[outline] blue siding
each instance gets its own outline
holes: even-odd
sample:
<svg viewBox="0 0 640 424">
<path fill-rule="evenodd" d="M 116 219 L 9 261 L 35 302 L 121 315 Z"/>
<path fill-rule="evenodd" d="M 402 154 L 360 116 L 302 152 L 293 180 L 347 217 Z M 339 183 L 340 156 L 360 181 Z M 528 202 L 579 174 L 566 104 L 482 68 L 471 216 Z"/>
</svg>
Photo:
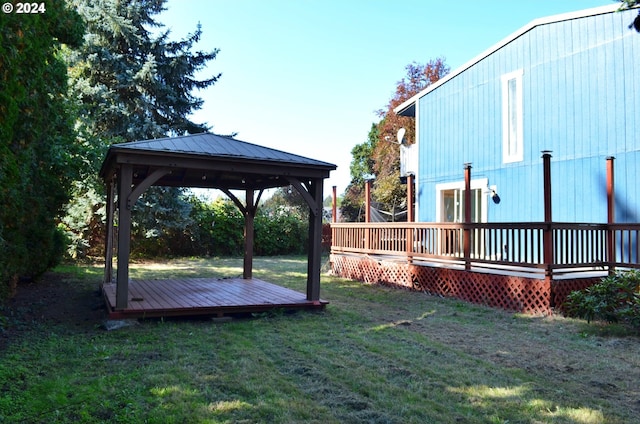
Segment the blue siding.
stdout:
<svg viewBox="0 0 640 424">
<path fill-rule="evenodd" d="M 640 150 L 636 149 L 618 157 L 615 159 L 616 167 L 615 183 L 616 189 L 616 221 L 621 222 L 640 222 L 640 200 L 637 186 L 640 174 Z"/>
<path fill-rule="evenodd" d="M 541 150 L 552 150 L 553 217 L 556 221 L 579 222 L 606 222 L 606 156 L 615 156 L 619 221 L 636 219 L 640 202 L 635 185 L 640 176 L 640 140 L 636 118 L 640 110 L 640 35 L 627 27 L 638 11 L 630 11 L 586 17 L 536 26 L 420 98 L 419 114 L 420 126 L 419 221 L 436 220 L 436 184 L 463 180 L 463 163 L 472 162 L 472 178 L 487 178 L 491 186 L 495 185 L 502 200 L 498 205 L 488 202 L 488 221 L 541 221 L 543 217 L 543 199 Z M 503 164 L 502 159 L 502 112 L 501 75 L 523 68 L 523 112 L 524 158 L 522 162 Z"/>
</svg>

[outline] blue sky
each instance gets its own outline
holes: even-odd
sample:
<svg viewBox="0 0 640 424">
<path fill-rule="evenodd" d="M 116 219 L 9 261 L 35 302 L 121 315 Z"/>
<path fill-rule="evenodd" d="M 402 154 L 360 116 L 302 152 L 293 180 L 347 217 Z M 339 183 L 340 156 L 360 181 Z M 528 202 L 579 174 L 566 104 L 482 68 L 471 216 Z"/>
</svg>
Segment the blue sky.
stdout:
<svg viewBox="0 0 640 424">
<path fill-rule="evenodd" d="M 372 123 L 379 120 L 375 112 L 385 107 L 394 92 L 396 83 L 405 76 L 405 65 L 414 62 L 424 63 L 442 56 L 452 71 L 536 18 L 616 3 L 610 0 L 492 0 L 463 2 L 422 0 L 169 0 L 158 20 L 171 30 L 173 39 L 182 38 L 195 30 L 200 22 L 204 34 L 195 49 L 205 51 L 220 48 L 218 56 L 203 73 L 202 77 L 222 73 L 221 79 L 212 87 L 197 94 L 204 99 L 204 107 L 192 116 L 196 122 L 206 122 L 219 134 L 237 133 L 238 139 L 336 164 L 338 168 L 325 183 L 325 197 L 334 185 L 341 194 L 348 184 L 352 148 L 366 139 Z"/>
</svg>

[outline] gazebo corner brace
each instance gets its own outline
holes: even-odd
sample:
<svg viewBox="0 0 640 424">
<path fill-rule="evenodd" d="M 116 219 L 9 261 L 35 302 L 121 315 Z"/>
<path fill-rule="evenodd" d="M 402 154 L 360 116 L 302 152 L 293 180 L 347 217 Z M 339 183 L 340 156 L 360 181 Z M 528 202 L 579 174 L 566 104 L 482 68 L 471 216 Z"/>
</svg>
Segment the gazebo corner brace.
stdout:
<svg viewBox="0 0 640 424">
<path fill-rule="evenodd" d="M 146 177 L 143 181 L 138 184 L 132 191 L 127 198 L 127 203 L 126 207 L 130 210 L 140 196 L 144 192 L 162 177 L 172 172 L 170 168 L 159 168 Z"/>
</svg>

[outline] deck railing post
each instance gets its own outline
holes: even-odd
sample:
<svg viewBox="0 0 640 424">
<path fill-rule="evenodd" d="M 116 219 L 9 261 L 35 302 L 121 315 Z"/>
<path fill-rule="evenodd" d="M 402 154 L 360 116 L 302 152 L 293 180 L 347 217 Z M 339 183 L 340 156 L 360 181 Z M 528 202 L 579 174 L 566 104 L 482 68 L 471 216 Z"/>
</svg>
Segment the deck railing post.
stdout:
<svg viewBox="0 0 640 424">
<path fill-rule="evenodd" d="M 337 223 L 337 188 L 334 184 L 332 187 L 332 224 Z M 336 229 L 334 225 L 331 225 L 331 234 L 330 253 L 333 253 L 333 247 L 337 237 L 336 234 Z"/>
<path fill-rule="evenodd" d="M 414 181 L 415 177 L 410 172 L 407 176 L 407 222 L 408 224 L 405 230 L 405 234 L 407 257 L 408 263 L 412 263 L 413 257 L 413 250 L 416 242 L 415 238 L 416 232 L 415 227 L 411 224 L 415 221 L 414 202 Z"/>
<path fill-rule="evenodd" d="M 471 167 L 471 163 L 464 163 L 464 181 L 465 185 L 464 198 L 464 219 L 463 242 L 463 251 L 465 266 L 465 270 L 471 270 L 471 264 L 470 258 L 471 254 Z"/>
<path fill-rule="evenodd" d="M 365 183 L 365 222 L 367 223 L 371 222 L 371 196 L 372 180 L 366 180 Z"/>
<path fill-rule="evenodd" d="M 369 179 L 365 181 L 365 223 L 371 222 L 371 195 L 372 181 L 373 180 Z M 370 248 L 371 230 L 369 227 L 365 227 L 365 233 L 364 240 L 365 249 L 367 252 Z"/>
<path fill-rule="evenodd" d="M 337 188 L 334 184 L 334 186 L 332 186 L 332 222 L 337 222 Z"/>
<path fill-rule="evenodd" d="M 407 222 L 415 222 L 414 197 L 414 182 L 415 176 L 412 174 L 408 174 L 407 177 Z"/>
<path fill-rule="evenodd" d="M 545 269 L 545 277 L 550 280 L 552 279 L 554 256 L 552 217 L 552 204 L 551 181 L 551 151 L 544 150 L 546 151 L 542 151 L 543 167 L 543 179 L 544 201 L 544 212 L 543 249 L 543 257 Z"/>
<path fill-rule="evenodd" d="M 615 248 L 615 231 L 612 225 L 615 223 L 615 192 L 614 169 L 614 156 L 606 157 L 607 163 L 606 169 L 607 175 L 606 187 L 607 191 L 607 233 L 606 260 L 608 264 L 608 268 L 609 274 L 613 274 L 615 270 L 616 253 Z"/>
<path fill-rule="evenodd" d="M 407 258 L 408 263 L 411 264 L 413 260 L 413 247 L 415 244 L 415 234 L 416 232 L 413 223 L 408 222 L 404 230 L 404 236 L 406 247 L 405 245 L 406 250 Z"/>
</svg>

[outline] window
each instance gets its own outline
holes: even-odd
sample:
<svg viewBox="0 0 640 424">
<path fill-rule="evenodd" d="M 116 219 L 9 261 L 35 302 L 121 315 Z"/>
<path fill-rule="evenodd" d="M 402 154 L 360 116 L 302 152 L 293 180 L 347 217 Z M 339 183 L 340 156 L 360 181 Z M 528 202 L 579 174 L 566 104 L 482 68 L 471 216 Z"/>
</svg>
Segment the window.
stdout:
<svg viewBox="0 0 640 424">
<path fill-rule="evenodd" d="M 452 222 L 459 223 L 464 221 L 464 189 L 450 189 L 441 191 L 442 199 L 442 203 L 441 218 L 442 222 Z M 481 222 L 482 193 L 482 189 L 471 189 L 471 218 L 472 222 Z"/>
<path fill-rule="evenodd" d="M 441 222 L 463 222 L 464 218 L 464 181 L 452 183 L 444 183 L 436 185 L 436 221 Z M 472 222 L 486 222 L 487 218 L 487 195 L 488 179 L 484 178 L 471 181 L 471 206 Z"/>
<path fill-rule="evenodd" d="M 523 111 L 522 80 L 523 70 L 519 70 L 502 76 L 502 109 L 503 131 L 503 162 L 507 163 L 512 162 L 523 161 Z"/>
<path fill-rule="evenodd" d="M 441 222 L 450 222 L 457 223 L 464 222 L 464 181 L 436 184 L 436 221 Z M 471 223 L 487 222 L 488 178 L 471 180 Z M 437 237 L 438 254 L 445 255 L 461 255 L 463 250 L 462 240 L 460 230 L 446 229 L 439 233 Z M 472 254 L 482 256 L 485 249 L 484 242 L 484 235 L 482 231 L 478 236 L 473 235 L 471 244 Z"/>
</svg>

